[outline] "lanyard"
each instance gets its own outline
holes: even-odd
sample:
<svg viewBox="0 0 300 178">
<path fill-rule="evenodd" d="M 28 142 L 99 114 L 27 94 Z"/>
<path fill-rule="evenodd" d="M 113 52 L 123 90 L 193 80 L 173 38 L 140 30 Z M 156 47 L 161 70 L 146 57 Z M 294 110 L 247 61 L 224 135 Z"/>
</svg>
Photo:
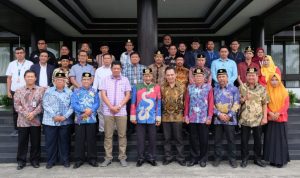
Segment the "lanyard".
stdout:
<svg viewBox="0 0 300 178">
<path fill-rule="evenodd" d="M 19 62 L 17 61 L 18 75 L 19 78 L 21 74 L 21 69 L 23 68 L 25 61 L 22 63 L 20 69 L 19 66 Z"/>
</svg>

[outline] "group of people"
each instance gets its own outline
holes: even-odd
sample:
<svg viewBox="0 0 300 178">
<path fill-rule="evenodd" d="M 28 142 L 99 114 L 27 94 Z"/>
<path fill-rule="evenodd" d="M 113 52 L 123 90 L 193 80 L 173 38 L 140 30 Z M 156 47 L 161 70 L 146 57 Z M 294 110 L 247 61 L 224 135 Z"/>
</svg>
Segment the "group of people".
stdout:
<svg viewBox="0 0 300 178">
<path fill-rule="evenodd" d="M 68 46 L 62 46 L 60 59 L 56 59 L 52 53 L 48 51 L 45 40 L 38 40 L 38 50 L 32 53 L 29 60 L 25 60 L 25 51 L 21 46 L 15 49 L 15 60 L 10 63 L 6 72 L 7 78 L 8 96 L 14 99 L 14 112 L 13 116 L 18 137 L 17 170 L 23 169 L 26 165 L 28 145 L 30 139 L 30 162 L 33 167 L 38 168 L 41 154 L 41 131 L 45 136 L 45 147 L 47 155 L 47 170 L 60 162 L 65 167 L 70 167 L 70 151 L 72 127 L 75 135 L 74 154 L 75 163 L 72 168 L 79 168 L 86 160 L 92 167 L 98 167 L 97 156 L 97 132 L 104 133 L 104 143 L 105 157 L 100 166 L 105 167 L 111 164 L 113 159 L 113 135 L 117 130 L 119 150 L 118 158 L 122 167 L 127 167 L 126 154 L 127 134 L 136 132 L 137 138 L 137 168 L 147 162 L 153 166 L 157 166 L 156 157 L 156 140 L 157 128 L 161 128 L 164 136 L 164 156 L 163 165 L 167 165 L 176 160 L 181 166 L 193 166 L 198 164 L 202 167 L 206 166 L 208 159 L 209 131 L 213 126 L 214 136 L 214 158 L 213 166 L 218 167 L 224 156 L 223 145 L 223 134 L 227 138 L 227 155 L 230 166 L 234 168 L 238 166 L 237 161 L 235 133 L 236 128 L 240 125 L 241 135 L 241 167 L 246 167 L 249 159 L 249 138 L 252 132 L 254 140 L 254 163 L 259 166 L 265 167 L 268 161 L 272 166 L 281 167 L 289 162 L 286 124 L 288 119 L 287 111 L 289 106 L 289 99 L 287 91 L 282 83 L 280 70 L 274 63 L 271 56 L 265 54 L 263 48 L 257 48 L 255 56 L 251 47 L 247 47 L 243 52 L 239 52 L 239 43 L 235 40 L 230 43 L 230 50 L 225 46 L 220 47 L 219 51 L 214 51 L 214 41 L 206 41 L 206 51 L 200 50 L 200 41 L 196 39 L 191 42 L 191 48 L 189 52 L 185 43 L 173 44 L 171 35 L 164 35 L 163 40 L 163 46 L 157 50 L 153 56 L 155 62 L 149 66 L 140 64 L 140 54 L 135 51 L 133 42 L 129 39 L 125 44 L 126 52 L 122 53 L 119 61 L 110 53 L 108 44 L 103 44 L 100 48 L 101 54 L 93 58 L 87 43 L 83 43 L 78 53 L 77 59 L 72 58 Z M 187 164 L 184 152 L 183 133 L 183 128 L 188 130 L 190 149 L 190 159 Z M 177 152 L 173 156 L 172 145 L 174 140 Z M 262 134 L 264 141 L 262 146 Z"/>
</svg>

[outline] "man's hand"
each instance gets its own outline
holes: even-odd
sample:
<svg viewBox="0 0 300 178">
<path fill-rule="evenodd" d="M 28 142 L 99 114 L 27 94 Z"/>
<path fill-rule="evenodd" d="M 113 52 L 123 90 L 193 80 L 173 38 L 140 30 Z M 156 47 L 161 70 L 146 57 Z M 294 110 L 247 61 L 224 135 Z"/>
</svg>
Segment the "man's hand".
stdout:
<svg viewBox="0 0 300 178">
<path fill-rule="evenodd" d="M 279 118 L 280 114 L 279 113 L 275 113 L 274 116 L 274 120 L 277 120 Z"/>
<path fill-rule="evenodd" d="M 28 119 L 30 121 L 34 119 L 34 114 L 32 112 L 26 115 L 26 119 Z"/>
<path fill-rule="evenodd" d="M 160 126 L 161 122 L 157 121 L 156 122 L 156 126 Z"/>
<path fill-rule="evenodd" d="M 86 108 L 84 112 L 84 114 L 87 114 L 85 115 L 90 116 L 92 114 L 92 110 L 90 108 Z"/>
<path fill-rule="evenodd" d="M 263 125 L 267 124 L 267 117 L 264 117 L 261 122 L 261 125 Z"/>
<path fill-rule="evenodd" d="M 136 125 L 137 123 L 137 121 L 135 120 L 131 120 L 131 124 L 132 123 Z"/>
<path fill-rule="evenodd" d="M 12 95 L 10 91 L 8 91 L 7 94 L 8 98 L 12 99 Z"/>
<path fill-rule="evenodd" d="M 118 113 L 120 111 L 117 106 L 112 106 L 110 109 L 110 111 L 114 114 Z"/>
<path fill-rule="evenodd" d="M 206 125 L 211 125 L 211 119 L 207 119 L 206 121 Z"/>
</svg>

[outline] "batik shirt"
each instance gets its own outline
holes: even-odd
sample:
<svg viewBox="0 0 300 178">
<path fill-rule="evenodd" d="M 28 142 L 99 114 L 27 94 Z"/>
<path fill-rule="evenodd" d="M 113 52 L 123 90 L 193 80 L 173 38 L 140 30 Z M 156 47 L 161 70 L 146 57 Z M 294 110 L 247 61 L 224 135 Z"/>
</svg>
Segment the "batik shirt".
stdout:
<svg viewBox="0 0 300 178">
<path fill-rule="evenodd" d="M 184 98 L 185 86 L 180 83 L 181 82 L 176 82 L 174 87 L 172 89 L 167 82 L 165 85 L 161 87 L 162 101 L 162 113 L 163 111 L 162 118 L 162 122 L 183 122 L 184 101 Z"/>
<path fill-rule="evenodd" d="M 155 124 L 157 120 L 159 123 L 161 120 L 161 96 L 160 87 L 159 85 L 151 84 L 148 85 L 144 83 L 140 83 L 142 84 L 138 84 L 132 88 L 131 105 L 130 116 L 130 120 L 135 120 L 140 124 Z"/>
<path fill-rule="evenodd" d="M 71 104 L 75 112 L 75 123 L 78 124 L 89 124 L 98 122 L 96 120 L 97 109 L 99 108 L 100 104 L 99 94 L 98 94 L 97 90 L 91 87 L 90 87 L 87 89 L 83 87 L 82 87 L 77 90 L 74 91 L 71 98 Z M 92 110 L 92 114 L 90 116 L 86 117 L 84 117 L 82 116 L 87 108 L 91 109 Z"/>
<path fill-rule="evenodd" d="M 238 110 L 240 107 L 239 100 L 240 102 L 240 96 L 238 88 L 231 84 L 227 84 L 227 86 L 223 88 L 220 87 L 220 85 L 215 86 L 214 91 L 214 113 L 215 115 L 214 124 L 219 125 L 217 124 L 233 125 L 237 125 L 237 114 Z M 218 115 L 222 114 L 227 114 L 230 118 L 229 122 L 225 122 L 219 119 Z"/>
<path fill-rule="evenodd" d="M 202 86 L 198 86 L 195 84 L 190 84 L 187 89 L 185 100 L 185 120 L 189 120 L 190 123 L 204 123 L 208 120 L 211 120 L 213 115 L 213 91 L 211 86 L 207 84 L 203 84 Z"/>
<path fill-rule="evenodd" d="M 62 91 L 58 91 L 56 87 L 52 87 L 47 89 L 43 98 L 43 106 L 44 110 L 43 119 L 43 124 L 45 125 L 54 126 L 58 126 L 72 124 L 73 122 L 71 118 L 70 117 L 73 112 L 73 110 L 71 106 L 71 98 L 72 92 L 69 88 L 65 87 Z M 56 116 L 62 116 L 66 119 L 65 120 L 61 122 L 57 122 L 52 119 Z"/>
<path fill-rule="evenodd" d="M 14 95 L 14 105 L 15 109 L 18 114 L 17 127 L 24 127 L 39 126 L 41 125 L 40 120 L 40 114 L 42 111 L 42 100 L 45 90 L 45 89 L 41 87 L 35 86 L 31 89 L 30 89 L 25 86 L 18 89 L 16 91 Z M 31 120 L 26 119 L 26 115 L 32 112 L 34 114 L 34 118 L 30 121 Z"/>
<path fill-rule="evenodd" d="M 249 99 L 244 102 L 241 106 L 241 112 L 240 117 L 239 124 L 244 126 L 255 127 L 260 125 L 264 115 L 263 105 L 266 105 L 269 101 L 266 90 L 263 86 L 257 83 L 253 89 L 252 89 L 246 84 L 240 85 L 239 89 L 240 91 L 241 96 L 245 97 L 248 92 L 249 98 Z"/>
<path fill-rule="evenodd" d="M 176 80 L 180 82 L 184 85 L 187 86 L 189 77 L 189 69 L 188 69 L 184 67 L 176 67 Z"/>
</svg>

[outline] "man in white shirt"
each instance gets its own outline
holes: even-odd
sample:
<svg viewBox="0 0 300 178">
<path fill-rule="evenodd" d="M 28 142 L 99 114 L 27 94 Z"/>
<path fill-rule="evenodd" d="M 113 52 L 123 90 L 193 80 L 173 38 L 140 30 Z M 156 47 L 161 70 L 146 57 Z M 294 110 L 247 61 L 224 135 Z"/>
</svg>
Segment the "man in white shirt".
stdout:
<svg viewBox="0 0 300 178">
<path fill-rule="evenodd" d="M 13 98 L 13 96 L 16 90 L 26 85 L 24 78 L 24 72 L 30 69 L 30 67 L 34 64 L 30 61 L 25 59 L 25 53 L 26 55 L 24 48 L 18 46 L 15 50 L 15 56 L 16 60 L 10 62 L 6 71 L 7 81 L 7 94 L 9 98 Z M 13 115 L 14 127 L 15 129 L 11 135 L 13 136 L 17 136 L 18 132 L 17 131 L 17 121 L 18 115 L 13 106 Z"/>
<path fill-rule="evenodd" d="M 122 64 L 122 66 L 129 64 L 131 64 L 130 58 L 130 54 L 135 51 L 133 51 L 134 47 L 133 43 L 129 38 L 125 44 L 125 46 L 126 52 L 124 52 L 121 54 L 120 61 Z"/>
<path fill-rule="evenodd" d="M 111 67 L 112 59 L 112 55 L 107 53 L 105 54 L 103 54 L 103 65 L 97 69 L 95 73 L 95 77 L 93 85 L 93 88 L 98 89 L 102 88 L 101 87 L 101 84 L 104 78 L 108 76 L 112 75 Z M 99 126 L 99 130 L 100 132 L 104 132 L 104 118 L 103 113 L 102 104 L 101 104 L 97 112 L 98 112 Z M 100 97 L 101 99 L 101 96 Z"/>
</svg>

